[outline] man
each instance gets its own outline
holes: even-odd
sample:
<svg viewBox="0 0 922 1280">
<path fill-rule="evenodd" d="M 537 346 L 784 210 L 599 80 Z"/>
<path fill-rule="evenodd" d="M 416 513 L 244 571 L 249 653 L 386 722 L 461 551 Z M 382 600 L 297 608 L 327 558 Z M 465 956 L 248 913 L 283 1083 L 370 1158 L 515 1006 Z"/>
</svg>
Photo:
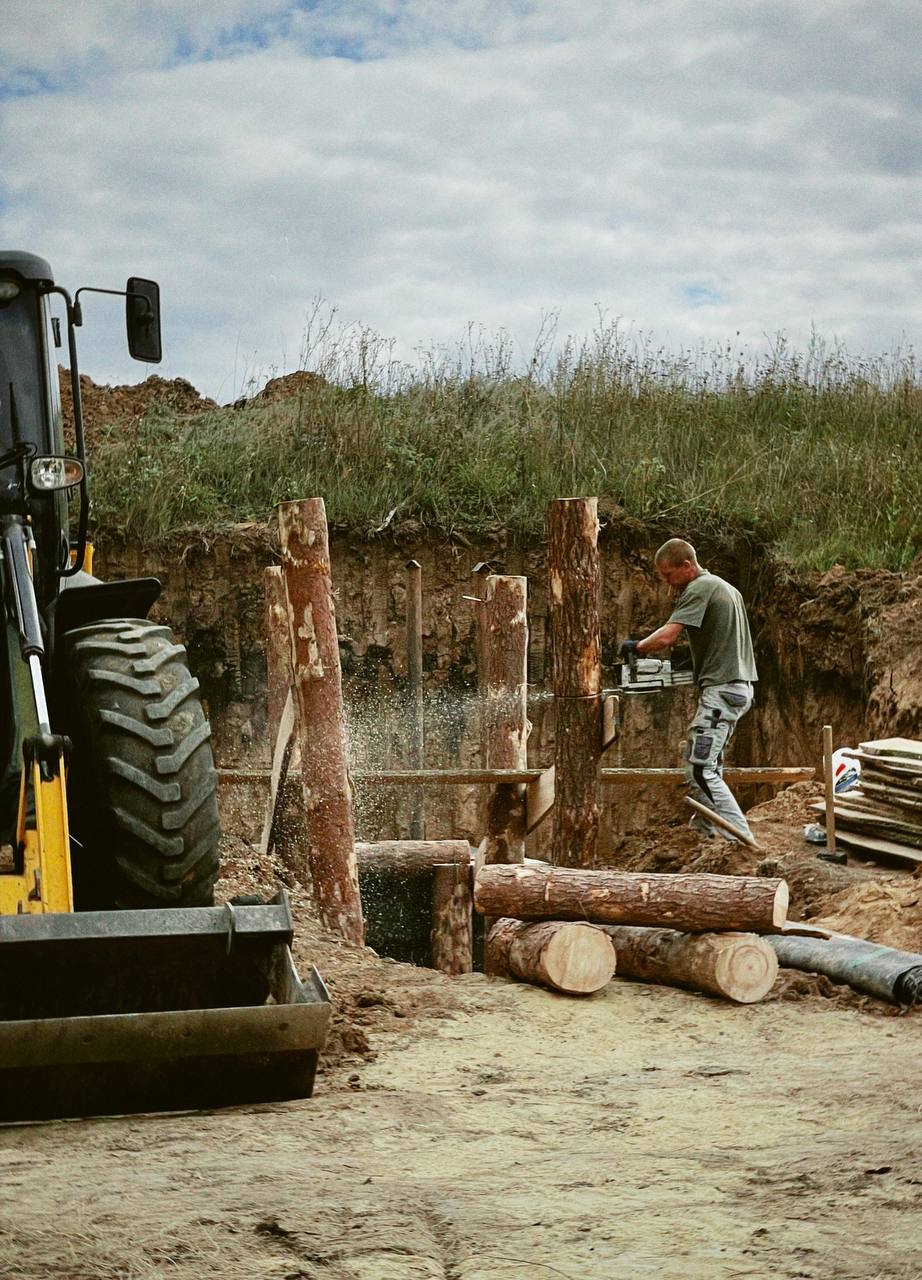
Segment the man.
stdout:
<svg viewBox="0 0 922 1280">
<path fill-rule="evenodd" d="M 660 577 L 680 594 L 668 621 L 642 640 L 624 640 L 619 651 L 622 657 L 651 655 L 672 647 L 684 632 L 688 636 L 699 699 L 685 750 L 685 769 L 691 796 L 730 822 L 742 835 L 752 838 L 748 823 L 723 778 L 723 753 L 740 719 L 753 704 L 753 684 L 758 680 L 747 616 L 741 595 L 733 586 L 700 566 L 694 547 L 684 539 L 672 538 L 656 551 L 655 565 Z M 695 814 L 690 825 L 713 836 L 716 828 Z"/>
</svg>

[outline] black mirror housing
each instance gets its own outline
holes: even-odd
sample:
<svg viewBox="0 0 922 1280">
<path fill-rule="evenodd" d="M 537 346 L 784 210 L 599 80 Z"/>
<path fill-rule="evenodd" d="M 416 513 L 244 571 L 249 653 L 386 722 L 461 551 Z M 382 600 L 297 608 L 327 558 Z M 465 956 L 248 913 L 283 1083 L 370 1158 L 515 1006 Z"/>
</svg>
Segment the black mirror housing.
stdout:
<svg viewBox="0 0 922 1280">
<path fill-rule="evenodd" d="M 159 285 L 155 281 L 131 276 L 127 281 L 126 292 L 126 323 L 129 353 L 133 358 L 149 363 L 159 363 L 162 358 Z"/>
</svg>

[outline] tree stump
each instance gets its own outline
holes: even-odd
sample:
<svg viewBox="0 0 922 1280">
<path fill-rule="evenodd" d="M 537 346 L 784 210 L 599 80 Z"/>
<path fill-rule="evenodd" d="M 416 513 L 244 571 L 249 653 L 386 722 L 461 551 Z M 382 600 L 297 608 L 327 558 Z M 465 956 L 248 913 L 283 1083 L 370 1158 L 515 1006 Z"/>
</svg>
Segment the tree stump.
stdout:
<svg viewBox="0 0 922 1280">
<path fill-rule="evenodd" d="M 504 918 L 495 923 L 488 936 L 485 948 L 485 972 L 495 976 L 512 976 L 526 981 L 538 983 L 569 994 L 590 994 L 602 988 L 611 980 L 616 968 L 615 949 L 604 931 L 592 925 L 551 921 L 530 923 Z"/>
<path fill-rule="evenodd" d="M 770 991 L 777 977 L 778 961 L 771 944 L 763 938 L 753 933 L 688 934 L 669 929 L 622 926 L 601 926 L 615 944 L 619 976 L 684 987 L 716 994 L 739 1003 L 756 1003 Z"/>
</svg>

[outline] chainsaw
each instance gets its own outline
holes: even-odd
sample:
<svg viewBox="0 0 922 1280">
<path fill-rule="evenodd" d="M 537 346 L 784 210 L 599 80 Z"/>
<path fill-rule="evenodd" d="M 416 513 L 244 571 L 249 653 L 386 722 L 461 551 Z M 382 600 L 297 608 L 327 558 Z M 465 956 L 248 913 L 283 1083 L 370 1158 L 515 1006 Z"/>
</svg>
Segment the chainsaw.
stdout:
<svg viewBox="0 0 922 1280">
<path fill-rule="evenodd" d="M 673 670 L 670 659 L 644 658 L 632 654 L 629 658 L 621 663 L 619 691 L 627 693 L 647 693 L 693 683 L 694 678 L 692 670 Z"/>
</svg>

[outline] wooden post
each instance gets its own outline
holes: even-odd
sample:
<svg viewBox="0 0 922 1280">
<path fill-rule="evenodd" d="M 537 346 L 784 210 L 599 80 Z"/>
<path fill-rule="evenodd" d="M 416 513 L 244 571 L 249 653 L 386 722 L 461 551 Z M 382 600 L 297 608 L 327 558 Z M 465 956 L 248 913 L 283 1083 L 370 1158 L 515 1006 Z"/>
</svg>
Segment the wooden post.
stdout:
<svg viewBox="0 0 922 1280">
<path fill-rule="evenodd" d="M 549 544 L 548 553 L 550 618 L 553 649 L 553 690 L 555 701 L 555 825 L 550 859 L 556 866 L 587 867 L 594 865 L 600 817 L 599 792 L 599 767 L 601 751 L 600 567 L 596 497 L 553 500 L 548 509 Z"/>
<path fill-rule="evenodd" d="M 434 868 L 432 918 L 432 966 L 445 973 L 454 975 L 472 972 L 472 903 L 470 863 L 451 862 L 447 864 L 437 864 Z"/>
<path fill-rule="evenodd" d="M 785 924 L 789 895 L 784 879 L 700 874 L 652 874 L 528 865 L 482 867 L 475 880 L 475 908 L 482 915 L 530 920 L 547 919 L 658 926 L 693 932 L 726 931 L 779 932 Z"/>
<path fill-rule="evenodd" d="M 351 798 L 345 744 L 341 673 L 331 575 L 327 527 L 323 500 L 317 498 L 280 504 L 277 509 L 284 570 L 288 599 L 293 675 L 298 705 L 308 864 L 320 917 L 326 926 L 359 945 L 365 940 L 356 866 Z"/>
<path fill-rule="evenodd" d="M 605 925 L 601 927 L 614 942 L 619 976 L 707 991 L 739 1003 L 756 1003 L 769 993 L 777 977 L 779 963 L 770 943 L 759 935 L 737 932 L 690 934 L 668 929 Z"/>
<path fill-rule="evenodd" d="M 421 566 L 415 559 L 406 563 L 406 619 L 407 687 L 408 756 L 410 769 L 422 769 L 424 755 L 424 712 L 422 678 L 422 605 Z M 411 795 L 410 839 L 420 840 L 425 837 L 425 809 L 422 788 L 416 787 Z"/>
<path fill-rule="evenodd" d="M 486 581 L 483 614 L 484 699 L 486 728 L 486 766 L 495 769 L 527 769 L 527 658 L 528 636 L 527 609 L 527 581 L 526 577 L 491 575 Z M 524 862 L 525 852 L 525 784 L 499 782 L 492 792 L 487 809 L 486 835 L 482 847 L 482 861 L 487 864 Z"/>
<path fill-rule="evenodd" d="M 836 850 L 835 798 L 832 758 L 833 752 L 832 725 L 823 725 L 823 761 L 825 788 L 825 808 L 826 848 L 828 853 L 833 854 Z"/>
</svg>

